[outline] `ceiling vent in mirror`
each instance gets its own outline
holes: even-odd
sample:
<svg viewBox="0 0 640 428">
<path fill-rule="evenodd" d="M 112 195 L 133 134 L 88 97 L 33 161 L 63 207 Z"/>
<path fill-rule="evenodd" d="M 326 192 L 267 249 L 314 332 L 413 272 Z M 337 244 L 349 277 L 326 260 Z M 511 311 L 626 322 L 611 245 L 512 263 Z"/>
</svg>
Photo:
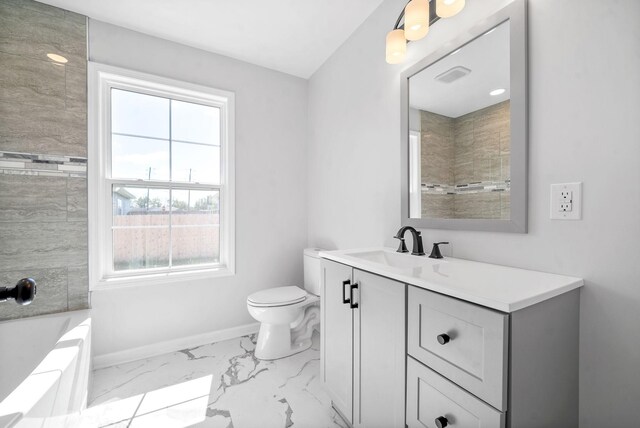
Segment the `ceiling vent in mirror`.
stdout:
<svg viewBox="0 0 640 428">
<path fill-rule="evenodd" d="M 471 73 L 470 69 L 460 66 L 456 66 L 440 74 L 433 79 L 443 83 L 451 83 Z"/>
</svg>

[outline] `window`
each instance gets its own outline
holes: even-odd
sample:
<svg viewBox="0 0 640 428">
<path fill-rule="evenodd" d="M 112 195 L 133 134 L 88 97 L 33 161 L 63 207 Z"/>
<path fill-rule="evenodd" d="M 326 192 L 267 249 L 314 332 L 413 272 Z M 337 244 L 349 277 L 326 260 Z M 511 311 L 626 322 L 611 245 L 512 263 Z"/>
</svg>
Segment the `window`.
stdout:
<svg viewBox="0 0 640 428">
<path fill-rule="evenodd" d="M 233 94 L 227 92 L 101 65 L 90 62 L 90 142 L 89 146 L 90 272 L 92 288 L 117 284 L 143 283 L 149 281 L 183 279 L 188 275 L 210 276 L 232 274 L 234 269 L 233 176 Z"/>
</svg>

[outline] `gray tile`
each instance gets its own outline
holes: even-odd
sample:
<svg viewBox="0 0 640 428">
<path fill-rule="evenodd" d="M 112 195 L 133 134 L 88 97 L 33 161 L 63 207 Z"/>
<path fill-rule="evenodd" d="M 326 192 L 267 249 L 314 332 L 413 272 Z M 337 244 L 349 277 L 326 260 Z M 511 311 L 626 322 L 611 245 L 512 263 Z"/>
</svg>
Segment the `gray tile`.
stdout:
<svg viewBox="0 0 640 428">
<path fill-rule="evenodd" d="M 505 114 L 505 110 L 503 107 L 503 102 L 474 112 L 474 132 L 481 131 L 493 131 L 491 132 L 502 131 L 509 128 L 509 114 Z"/>
<path fill-rule="evenodd" d="M 30 277 L 36 280 L 37 286 L 37 291 L 36 296 L 31 304 L 23 306 L 18 305 L 11 301 L 4 303 L 0 312 L 0 320 L 6 320 L 66 311 L 68 307 L 67 298 L 67 270 L 63 268 L 56 269 L 17 269 L 9 271 L 0 271 L 0 283 L 4 286 L 14 286 L 20 278 Z"/>
<path fill-rule="evenodd" d="M 69 310 L 85 309 L 89 307 L 88 294 L 88 268 L 86 264 L 82 266 L 74 266 L 68 268 L 68 306 Z"/>
<path fill-rule="evenodd" d="M 66 110 L 76 110 L 86 114 L 87 104 L 87 73 L 85 69 L 81 69 L 68 67 L 66 69 L 66 83 L 65 104 Z"/>
<path fill-rule="evenodd" d="M 511 141 L 511 136 L 510 131 L 508 132 L 500 132 L 500 154 L 508 154 L 510 153 Z"/>
<path fill-rule="evenodd" d="M 442 218 L 440 219 L 454 218 L 454 204 L 453 206 L 454 199 L 454 195 L 449 195 L 445 194 L 441 195 L 427 194 L 422 194 L 422 217 L 425 218 Z"/>
<path fill-rule="evenodd" d="M 501 207 L 500 202 L 500 192 L 488 192 L 486 193 L 474 193 L 459 195 L 455 195 L 455 205 L 456 215 L 458 218 L 481 219 L 496 219 L 500 218 Z"/>
<path fill-rule="evenodd" d="M 57 178 L 26 175 L 8 175 L 2 174 L 0 178 L 0 222 L 12 222 L 16 223 L 29 222 L 56 222 L 65 221 L 67 217 L 66 178 Z"/>
<path fill-rule="evenodd" d="M 455 164 L 454 183 L 457 184 L 462 184 L 469 183 L 474 181 L 474 166 L 473 161 L 469 161 L 471 162 L 457 163 Z M 469 159 L 473 159 L 470 156 Z"/>
<path fill-rule="evenodd" d="M 40 170 L 57 171 L 58 169 L 56 164 L 40 163 L 26 163 L 24 167 L 25 169 Z"/>
<path fill-rule="evenodd" d="M 479 131 L 474 133 L 474 157 L 479 158 L 498 158 L 500 151 L 500 133 L 493 131 Z"/>
<path fill-rule="evenodd" d="M 19 266 L 25 269 L 39 269 L 64 267 L 72 265 L 82 265 L 87 263 L 87 222 L 62 222 L 56 223 L 34 222 L 32 223 L 0 223 L 0 236 L 2 236 L 2 246 L 0 246 L 0 266 Z"/>
<path fill-rule="evenodd" d="M 65 19 L 64 10 L 61 16 L 55 16 L 37 11 L 32 8 L 18 7 L 12 2 L 2 1 L 0 5 L 0 51 L 33 58 L 46 60 L 47 53 L 54 53 L 64 56 L 68 61 L 65 66 L 72 67 L 86 68 L 87 55 L 86 48 L 86 24 L 78 22 L 77 19 Z"/>
<path fill-rule="evenodd" d="M 67 21 L 74 23 L 78 25 L 86 25 L 86 23 L 87 17 L 83 15 L 73 12 L 67 10 L 63 10 L 64 14 L 64 19 Z"/>
<path fill-rule="evenodd" d="M 65 107 L 65 67 L 45 60 L 38 60 L 17 55 L 8 54 L 0 52 L 0 89 L 0 100 L 11 103 L 20 103 L 60 109 Z"/>
<path fill-rule="evenodd" d="M 500 179 L 501 181 L 505 181 L 510 179 L 510 155 L 506 154 L 508 155 L 503 155 L 499 158 L 501 158 L 501 170 Z"/>
<path fill-rule="evenodd" d="M 32 0 L 0 0 L 0 4 L 4 4 L 12 6 L 22 7 L 31 11 L 40 13 L 55 17 L 61 18 L 64 17 L 65 10 Z"/>
<path fill-rule="evenodd" d="M 492 181 L 494 171 L 492 167 L 492 158 L 474 158 L 474 168 L 473 181 Z"/>
<path fill-rule="evenodd" d="M 87 180 L 84 178 L 67 178 L 67 186 L 66 190 L 67 200 L 67 217 L 68 221 L 82 221 L 86 222 L 88 220 L 87 213 Z"/>
<path fill-rule="evenodd" d="M 0 116 L 2 120 L 2 126 L 0 126 L 0 150 L 4 151 L 79 156 L 86 157 L 87 139 L 86 114 L 82 112 L 10 103 L 0 101 Z"/>
</svg>

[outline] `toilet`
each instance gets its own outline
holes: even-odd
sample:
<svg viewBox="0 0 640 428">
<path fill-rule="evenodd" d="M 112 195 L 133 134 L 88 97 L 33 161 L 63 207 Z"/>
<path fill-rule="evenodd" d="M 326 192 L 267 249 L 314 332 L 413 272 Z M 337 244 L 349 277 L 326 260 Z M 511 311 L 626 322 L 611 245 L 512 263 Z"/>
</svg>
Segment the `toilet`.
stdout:
<svg viewBox="0 0 640 428">
<path fill-rule="evenodd" d="M 262 360 L 272 360 L 286 357 L 303 351 L 311 347 L 311 338 L 314 328 L 319 327 L 320 319 L 320 260 L 319 255 L 320 249 L 304 249 L 303 259 L 304 267 L 304 288 L 293 286 L 278 287 L 262 290 L 249 295 L 247 299 L 247 308 L 252 317 L 261 323 L 255 350 L 255 357 Z"/>
</svg>

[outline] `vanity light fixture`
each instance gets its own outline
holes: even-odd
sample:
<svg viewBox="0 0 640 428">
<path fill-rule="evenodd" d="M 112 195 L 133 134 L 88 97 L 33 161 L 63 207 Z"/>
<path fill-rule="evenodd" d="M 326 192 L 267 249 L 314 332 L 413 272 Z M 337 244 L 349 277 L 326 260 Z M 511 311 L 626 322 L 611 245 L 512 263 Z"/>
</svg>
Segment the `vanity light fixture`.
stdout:
<svg viewBox="0 0 640 428">
<path fill-rule="evenodd" d="M 429 10 L 429 0 L 411 0 L 406 6 L 404 10 L 404 24 L 405 38 L 410 41 L 420 40 L 428 34 L 429 26 L 429 19 L 430 15 Z"/>
<path fill-rule="evenodd" d="M 498 88 L 500 89 L 495 89 L 490 92 L 489 94 L 492 96 L 496 96 L 504 94 L 506 90 L 503 88 Z"/>
<path fill-rule="evenodd" d="M 52 53 L 48 53 L 47 56 L 48 58 L 57 63 L 64 64 L 68 62 L 68 59 L 60 55 Z"/>
<path fill-rule="evenodd" d="M 427 34 L 431 25 L 441 18 L 448 18 L 453 16 L 460 12 L 465 6 L 465 0 L 411 0 L 406 5 L 398 17 L 394 28 L 387 34 L 386 41 L 386 61 L 390 64 L 397 64 L 402 62 L 405 58 L 407 41 L 416 41 L 424 38 Z M 429 6 L 435 3 L 435 8 Z"/>
<path fill-rule="evenodd" d="M 460 12 L 464 8 L 465 4 L 465 0 L 436 0 L 436 12 L 439 17 L 444 18 L 448 18 L 454 16 Z"/>
<path fill-rule="evenodd" d="M 405 37 L 404 30 L 400 29 L 395 29 L 387 34 L 386 43 L 386 59 L 387 63 L 392 64 L 396 64 L 400 63 L 405 60 L 406 52 L 406 45 L 407 45 Z"/>
</svg>

